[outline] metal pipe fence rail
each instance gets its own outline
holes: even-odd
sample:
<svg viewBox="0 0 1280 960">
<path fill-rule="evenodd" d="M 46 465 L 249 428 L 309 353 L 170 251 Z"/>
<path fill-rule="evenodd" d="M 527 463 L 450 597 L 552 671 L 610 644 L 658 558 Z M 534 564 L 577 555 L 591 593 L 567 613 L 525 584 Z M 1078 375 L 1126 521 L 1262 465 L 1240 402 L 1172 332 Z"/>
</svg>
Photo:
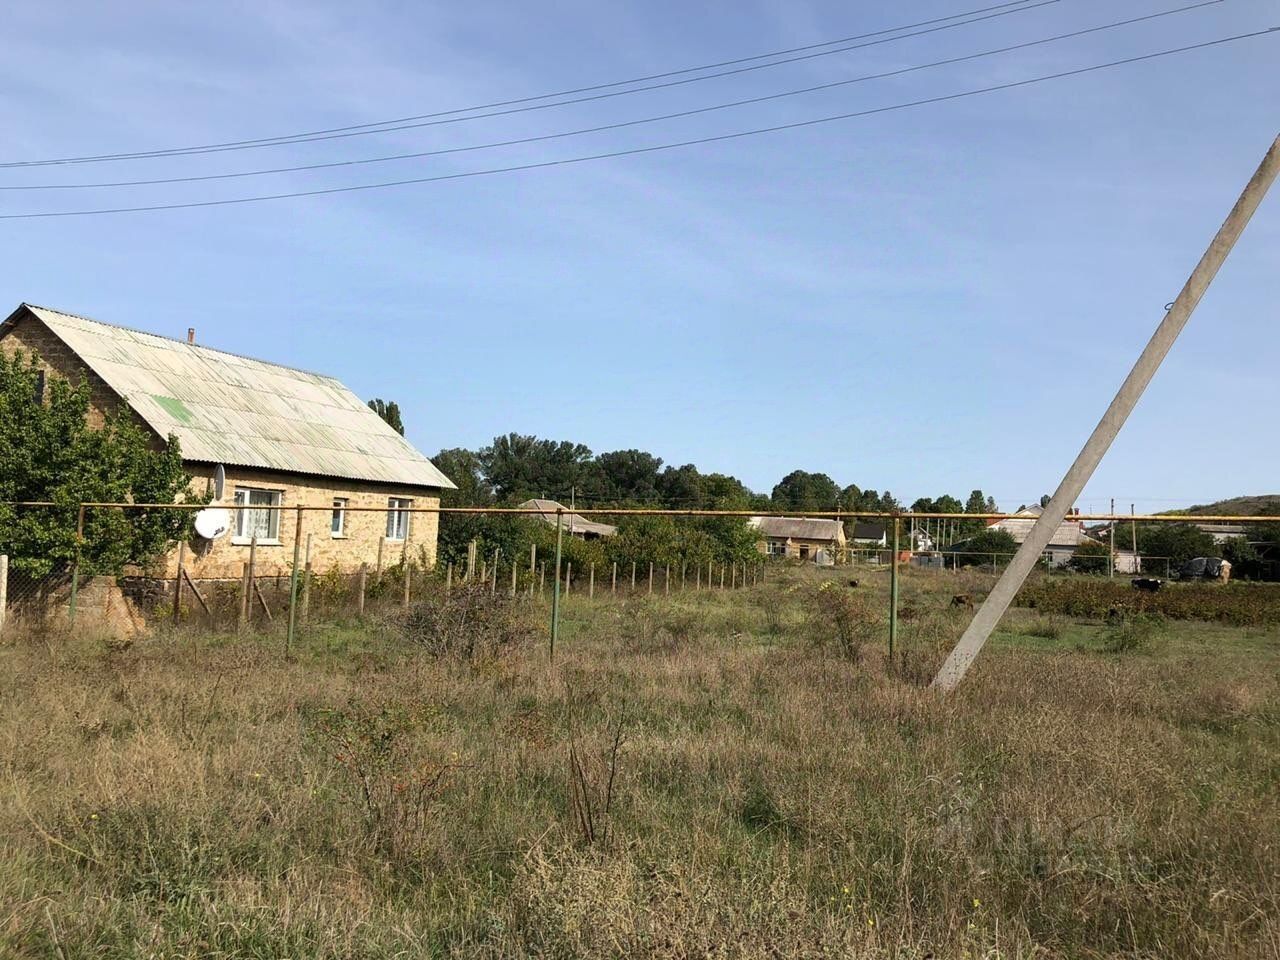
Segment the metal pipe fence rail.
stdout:
<svg viewBox="0 0 1280 960">
<path fill-rule="evenodd" d="M 618 564 L 574 568 L 563 556 L 567 515 L 606 517 L 725 518 L 780 517 L 845 521 L 880 520 L 892 525 L 893 549 L 845 546 L 836 551 L 839 563 L 874 563 L 890 568 L 889 644 L 892 652 L 898 617 L 898 584 L 904 556 L 940 558 L 926 563 L 940 570 L 970 566 L 966 561 L 989 564 L 993 570 L 1013 555 L 960 550 L 904 551 L 904 524 L 934 520 L 959 525 L 1028 518 L 1010 513 L 955 513 L 895 511 L 785 511 L 667 508 L 578 508 L 407 506 L 344 506 L 344 512 L 545 518 L 555 517 L 556 547 L 551 571 L 534 550 L 528 559 L 479 552 L 474 544 L 465 562 L 416 563 L 405 542 L 400 559 L 384 567 L 381 546 L 376 571 L 363 563 L 357 571 L 317 573 L 311 561 L 311 537 L 303 538 L 303 514 L 333 511 L 332 501 L 321 504 L 217 504 L 226 512 L 292 513 L 296 518 L 289 571 L 264 574 L 255 568 L 255 543 L 250 541 L 242 575 L 208 580 L 194 578 L 186 566 L 186 542 L 177 545 L 177 564 L 165 612 L 177 623 L 187 610 L 198 610 L 208 623 L 284 622 L 286 651 L 293 645 L 300 625 L 308 623 L 319 607 L 364 614 L 369 606 L 409 605 L 415 593 L 415 579 L 431 578 L 448 590 L 456 584 L 486 585 L 490 592 L 551 599 L 549 651 L 552 657 L 559 636 L 561 598 L 647 594 L 744 588 L 758 584 L 779 560 L 763 553 L 748 560 L 734 558 L 695 563 L 649 560 L 620 571 Z M 77 517 L 74 549 L 53 560 L 39 587 L 6 568 L 0 579 L 0 630 L 7 610 L 32 607 L 32 598 L 66 598 L 69 619 L 74 623 L 80 604 L 81 578 L 96 572 L 85 564 L 86 521 L 95 511 L 197 511 L 209 508 L 207 503 L 29 502 L 0 502 L 0 507 L 64 511 Z M 1113 514 L 1073 514 L 1071 520 L 1135 524 L 1192 523 L 1280 524 L 1280 515 Z M 1168 557 L 1139 556 L 1137 571 L 1109 570 L 1122 576 L 1152 572 L 1150 564 L 1163 562 L 1165 577 L 1173 573 Z M 1046 569 L 1055 569 L 1051 553 L 1042 558 Z M 1099 555 L 1089 561 L 1106 564 L 1109 558 Z"/>
</svg>

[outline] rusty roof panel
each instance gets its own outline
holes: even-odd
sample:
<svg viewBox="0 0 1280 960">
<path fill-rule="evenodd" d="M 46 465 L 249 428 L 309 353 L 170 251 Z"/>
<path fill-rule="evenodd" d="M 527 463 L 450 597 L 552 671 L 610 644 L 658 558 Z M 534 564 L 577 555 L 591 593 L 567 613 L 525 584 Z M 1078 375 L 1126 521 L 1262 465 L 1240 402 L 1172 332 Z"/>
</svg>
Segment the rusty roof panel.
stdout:
<svg viewBox="0 0 1280 960">
<path fill-rule="evenodd" d="M 25 304 L 160 436 L 177 435 L 186 460 L 270 469 L 294 473 L 448 489 L 455 486 L 428 460 L 337 379 Z"/>
</svg>

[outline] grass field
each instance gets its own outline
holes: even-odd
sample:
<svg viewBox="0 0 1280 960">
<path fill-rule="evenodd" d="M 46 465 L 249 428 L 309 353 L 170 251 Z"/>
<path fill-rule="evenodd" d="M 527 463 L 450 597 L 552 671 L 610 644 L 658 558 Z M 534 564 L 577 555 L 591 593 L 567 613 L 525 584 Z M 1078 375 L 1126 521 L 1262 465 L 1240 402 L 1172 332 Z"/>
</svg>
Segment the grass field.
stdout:
<svg viewBox="0 0 1280 960">
<path fill-rule="evenodd" d="M 165 635 L 132 644 L 56 634 L 7 637 L 0 651 L 0 956 L 21 958 L 546 956 L 551 957 L 1280 957 L 1280 629 L 1189 622 L 1110 624 L 1015 609 L 958 694 L 942 699 L 923 685 L 967 616 L 947 607 L 953 592 L 984 592 L 979 575 L 907 576 L 901 658 L 885 661 L 881 576 L 819 588 L 815 575 L 790 574 L 738 592 L 566 601 L 560 648 L 548 665 L 543 607 L 504 609 L 505 653 L 444 654 L 408 640 L 392 620 L 313 625 L 288 660 L 278 636 Z"/>
</svg>

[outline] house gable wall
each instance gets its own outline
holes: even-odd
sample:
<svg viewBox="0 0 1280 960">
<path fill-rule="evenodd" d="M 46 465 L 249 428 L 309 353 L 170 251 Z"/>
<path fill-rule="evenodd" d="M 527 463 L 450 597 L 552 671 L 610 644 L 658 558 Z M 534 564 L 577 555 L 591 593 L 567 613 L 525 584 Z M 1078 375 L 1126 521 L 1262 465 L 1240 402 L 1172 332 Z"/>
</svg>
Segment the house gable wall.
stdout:
<svg viewBox="0 0 1280 960">
<path fill-rule="evenodd" d="M 119 397 L 58 337 L 38 318 L 23 312 L 9 328 L 0 335 L 0 351 L 10 358 L 20 352 L 35 358 L 39 367 L 52 377 L 57 377 L 76 385 L 84 381 L 89 384 L 90 398 L 88 421 L 91 426 L 97 428 L 102 426 L 107 415 L 118 412 L 122 403 Z"/>
</svg>

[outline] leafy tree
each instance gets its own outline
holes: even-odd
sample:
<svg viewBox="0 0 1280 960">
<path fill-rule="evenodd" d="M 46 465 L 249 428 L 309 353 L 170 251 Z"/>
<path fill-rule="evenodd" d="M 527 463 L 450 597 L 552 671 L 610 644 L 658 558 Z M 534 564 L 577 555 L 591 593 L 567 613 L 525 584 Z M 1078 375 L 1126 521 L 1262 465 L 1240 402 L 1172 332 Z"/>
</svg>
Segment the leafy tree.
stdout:
<svg viewBox="0 0 1280 960">
<path fill-rule="evenodd" d="M 511 433 L 494 439 L 492 443 L 477 453 L 485 477 L 500 500 L 513 501 L 542 496 L 567 498 L 574 487 L 582 487 L 589 474 L 592 452 L 586 445 L 569 442 L 540 439 L 534 436 Z"/>
<path fill-rule="evenodd" d="M 1007 563 L 1018 548 L 1018 544 L 1014 537 L 1006 531 L 993 528 L 989 528 L 976 535 L 948 547 L 947 551 L 953 554 L 956 562 L 961 566 L 977 565 L 991 562 L 994 554 L 997 563 Z"/>
<path fill-rule="evenodd" d="M 78 504 L 85 502 L 193 502 L 176 437 L 157 448 L 152 437 L 126 412 L 110 415 L 99 429 L 89 426 L 90 395 L 87 383 L 74 386 L 62 379 L 51 379 L 40 403 L 36 396 L 42 373 L 34 360 L 19 353 L 11 357 L 0 356 L 0 501 L 43 501 L 56 503 L 56 508 L 17 508 L 0 504 L 0 552 L 9 554 L 12 568 L 41 577 L 69 565 L 77 556 Z M 189 511 L 97 508 L 86 510 L 80 559 L 85 571 L 104 574 L 120 572 L 126 565 L 144 565 L 166 552 L 172 543 L 189 535 L 191 516 Z"/>
<path fill-rule="evenodd" d="M 1276 520 L 1272 522 L 1259 522 L 1248 525 L 1245 530 L 1245 536 L 1250 542 L 1264 544 L 1270 546 L 1269 554 L 1274 558 L 1280 557 L 1280 505 L 1269 504 L 1258 511 L 1258 516 L 1275 516 Z"/>
<path fill-rule="evenodd" d="M 835 509 L 840 499 L 841 489 L 826 473 L 812 473 L 802 470 L 795 470 L 782 479 L 773 489 L 771 499 L 775 509 L 802 512 L 822 511 Z"/>
<path fill-rule="evenodd" d="M 595 458 L 590 478 L 585 487 L 585 495 L 592 500 L 616 503 L 635 501 L 651 503 L 659 499 L 658 478 L 662 463 L 661 459 L 641 450 L 631 449 L 600 454 Z"/>
<path fill-rule="evenodd" d="M 1161 523 L 1146 525 L 1140 528 L 1138 537 L 1139 551 L 1144 557 L 1168 557 L 1171 570 L 1175 571 L 1188 560 L 1198 557 L 1215 557 L 1221 555 L 1221 549 L 1214 541 L 1212 536 L 1189 523 Z"/>
<path fill-rule="evenodd" d="M 1260 551 L 1244 536 L 1231 538 L 1221 545 L 1222 557 L 1232 564 L 1231 578 L 1248 579 L 1260 579 L 1265 572 Z"/>
<path fill-rule="evenodd" d="M 494 492 L 484 473 L 479 457 L 472 451 L 462 448 L 450 448 L 439 451 L 431 460 L 456 486 L 457 490 L 442 490 L 441 503 L 447 506 L 480 506 L 493 504 Z"/>
<path fill-rule="evenodd" d="M 1073 570 L 1084 573 L 1108 573 L 1110 562 L 1110 551 L 1108 546 L 1096 541 L 1089 540 L 1081 543 L 1069 561 L 1068 566 Z"/>
<path fill-rule="evenodd" d="M 368 406 L 399 434 L 403 436 L 405 432 L 398 403 L 394 401 L 385 401 L 379 398 L 368 401 Z"/>
</svg>

